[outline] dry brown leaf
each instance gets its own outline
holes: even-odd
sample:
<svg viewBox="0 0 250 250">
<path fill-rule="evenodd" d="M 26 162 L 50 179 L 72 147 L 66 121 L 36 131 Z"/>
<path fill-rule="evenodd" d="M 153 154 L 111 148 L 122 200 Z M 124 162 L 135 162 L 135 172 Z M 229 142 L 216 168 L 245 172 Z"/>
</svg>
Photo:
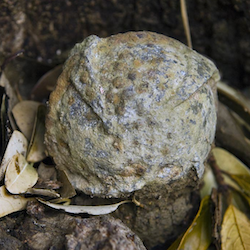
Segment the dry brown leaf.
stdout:
<svg viewBox="0 0 250 250">
<path fill-rule="evenodd" d="M 62 186 L 59 191 L 59 192 L 62 198 L 70 198 L 75 196 L 76 194 L 76 192 L 74 188 L 70 182 L 65 171 L 61 170 L 58 169 L 58 182 L 59 180 L 62 184 Z"/>
<path fill-rule="evenodd" d="M 222 174 L 222 178 L 223 176 L 224 181 L 227 185 L 240 192 L 241 192 L 241 189 L 239 185 L 233 180 L 231 180 L 233 179 L 228 176 L 230 175 Z"/>
<path fill-rule="evenodd" d="M 46 110 L 46 106 L 44 105 L 39 105 L 37 112 L 36 120 L 35 123 L 29 148 L 28 152 L 27 161 L 32 162 L 37 162 L 42 160 L 46 157 L 45 150 L 44 138 L 45 130 L 45 122 Z"/>
<path fill-rule="evenodd" d="M 220 102 L 219 101 L 218 110 L 218 118 L 216 132 L 216 142 L 224 148 L 228 150 L 241 159 L 245 159 L 244 160 L 250 167 L 250 149 L 249 145 L 250 145 L 246 139 L 246 135 L 242 129 L 242 128 L 235 119 L 232 114 L 232 111 L 230 110 L 224 105 Z"/>
<path fill-rule="evenodd" d="M 14 131 L 9 141 L 3 158 L 0 169 L 0 180 L 2 180 L 4 176 L 6 169 L 10 161 L 13 157 L 15 155 L 18 153 L 23 155 L 25 157 L 26 155 L 28 143 L 27 140 L 22 133 L 18 131 Z"/>
<path fill-rule="evenodd" d="M 222 175 L 225 183 L 239 192 L 243 192 L 249 196 L 250 196 L 250 172 L 249 168 L 245 165 L 233 155 L 225 150 L 220 148 L 214 148 L 212 152 L 220 169 L 224 171 Z"/>
<path fill-rule="evenodd" d="M 0 85 L 4 87 L 7 95 L 9 97 L 8 104 L 9 109 L 12 110 L 12 109 L 19 101 L 17 94 L 15 90 L 11 84 L 11 82 L 8 78 L 8 77 L 5 72 L 2 72 L 0 79 Z"/>
<path fill-rule="evenodd" d="M 47 189 L 35 188 L 29 188 L 26 193 L 29 194 L 35 195 L 44 196 L 52 198 L 59 198 L 60 196 L 60 194 L 59 194 L 55 191 L 51 189 Z"/>
<path fill-rule="evenodd" d="M 57 204 L 66 205 L 70 205 L 71 203 L 71 199 L 67 198 L 58 197 L 60 198 L 56 198 L 49 201 L 50 203 Z"/>
<path fill-rule="evenodd" d="M 249 124 L 237 114 L 235 112 L 231 111 L 231 113 L 233 117 L 239 126 L 241 130 L 243 135 L 244 135 L 244 139 L 248 144 L 249 146 L 250 144 L 250 140 L 249 142 L 250 136 L 249 137 L 250 133 L 250 124 Z"/>
<path fill-rule="evenodd" d="M 247 216 L 231 204 L 226 211 L 223 220 L 221 232 L 222 248 L 222 250 L 233 250 L 237 249 L 238 250 L 243 250 L 250 249 L 250 236 L 249 232 L 250 226 L 250 222 Z"/>
<path fill-rule="evenodd" d="M 210 212 L 210 198 L 211 197 L 207 196 L 202 199 L 199 210 L 191 225 L 187 230 L 181 240 L 177 239 L 178 243 L 180 241 L 179 245 L 175 241 L 170 247 L 168 250 L 178 249 L 177 250 L 183 249 L 202 250 L 206 250 L 211 243 L 212 239 L 211 235 L 212 231 L 212 220 Z M 178 245 L 177 249 L 175 247 Z"/>
<path fill-rule="evenodd" d="M 212 152 L 215 158 L 216 162 L 220 169 L 230 174 L 237 175 L 246 175 L 250 176 L 250 172 L 249 168 L 233 155 L 227 151 L 221 148 L 216 147 L 216 148 L 213 149 Z"/>
<path fill-rule="evenodd" d="M 16 104 L 12 110 L 12 113 L 16 122 L 17 125 L 26 138 L 29 140 L 31 139 L 33 129 L 37 111 L 37 109 L 40 104 L 41 103 L 33 101 L 27 100 L 26 101 L 22 101 Z"/>
<path fill-rule="evenodd" d="M 7 145 L 9 136 L 8 135 L 8 127 L 7 122 L 9 117 L 8 114 L 8 104 L 7 97 L 4 91 L 4 88 L 0 86 L 0 124 L 0 144 L 1 142 L 0 149 L 0 159 L 1 159 L 4 153 L 4 151 Z"/>
<path fill-rule="evenodd" d="M 219 100 L 231 109 L 249 124 L 250 124 L 250 103 L 248 99 L 239 91 L 235 89 L 220 81 L 217 84 L 217 88 L 218 92 Z"/>
<path fill-rule="evenodd" d="M 248 214 L 249 213 L 250 203 L 249 204 L 250 198 L 245 195 L 240 190 L 240 192 L 236 190 L 232 189 L 230 192 L 231 198 L 231 203 L 229 203 L 233 205 L 242 212 L 246 214 Z M 247 199 L 248 197 L 249 199 L 249 200 Z"/>
<path fill-rule="evenodd" d="M 6 190 L 5 186 L 1 186 L 0 189 L 0 217 L 10 214 L 14 212 L 23 210 L 26 208 L 28 201 L 33 200 L 33 198 L 25 198 L 19 195 L 12 195 L 8 194 L 7 190 Z"/>
<path fill-rule="evenodd" d="M 201 189 L 200 188 L 200 193 L 201 199 L 208 195 L 210 195 L 213 188 L 217 188 L 218 185 L 217 185 L 215 177 L 211 168 L 210 165 L 206 165 L 205 172 L 203 178 L 203 185 Z"/>
<path fill-rule="evenodd" d="M 59 65 L 53 69 L 49 71 L 44 75 L 42 76 L 33 89 L 31 95 L 31 97 L 33 100 L 40 101 L 48 100 L 49 94 L 53 91 L 55 87 L 57 82 L 57 78 L 58 78 L 62 71 L 62 65 Z"/>
<path fill-rule="evenodd" d="M 99 215 L 108 214 L 114 211 L 121 205 L 125 203 L 132 202 L 127 200 L 126 201 L 122 201 L 118 203 L 109 205 L 105 205 L 89 206 L 68 205 L 64 205 L 56 204 L 46 201 L 39 199 L 38 199 L 40 202 L 52 208 L 60 210 L 64 210 L 66 212 L 75 214 L 84 213 L 90 214 L 93 215 Z"/>
<path fill-rule="evenodd" d="M 183 234 L 179 236 L 171 245 L 167 250 L 177 250 L 179 246 L 181 241 L 184 234 Z"/>
<path fill-rule="evenodd" d="M 9 192 L 13 194 L 19 194 L 24 193 L 30 188 L 34 186 L 38 179 L 38 174 L 36 170 L 33 166 L 33 164 L 29 164 L 26 160 L 23 155 L 19 154 L 15 154 L 9 163 L 7 169 L 6 168 L 5 183 L 6 187 Z"/>
<path fill-rule="evenodd" d="M 249 208 L 250 206 L 250 197 L 241 192 L 240 195 L 245 199 L 248 204 Z M 248 211 L 249 213 L 249 210 Z"/>
<path fill-rule="evenodd" d="M 230 176 L 241 188 L 243 192 L 249 196 L 250 196 L 250 175 L 239 175 L 231 174 Z"/>
</svg>

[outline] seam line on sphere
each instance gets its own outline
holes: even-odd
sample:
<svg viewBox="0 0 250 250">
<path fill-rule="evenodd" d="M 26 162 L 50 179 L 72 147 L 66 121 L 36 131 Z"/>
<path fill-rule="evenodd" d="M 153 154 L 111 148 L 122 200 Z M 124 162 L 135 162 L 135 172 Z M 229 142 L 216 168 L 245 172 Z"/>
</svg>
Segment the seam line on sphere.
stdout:
<svg viewBox="0 0 250 250">
<path fill-rule="evenodd" d="M 173 107 L 172 110 L 173 110 L 177 107 L 181 105 L 183 103 L 190 99 L 206 84 L 206 82 L 204 83 L 196 90 L 192 93 L 185 99 Z"/>
</svg>

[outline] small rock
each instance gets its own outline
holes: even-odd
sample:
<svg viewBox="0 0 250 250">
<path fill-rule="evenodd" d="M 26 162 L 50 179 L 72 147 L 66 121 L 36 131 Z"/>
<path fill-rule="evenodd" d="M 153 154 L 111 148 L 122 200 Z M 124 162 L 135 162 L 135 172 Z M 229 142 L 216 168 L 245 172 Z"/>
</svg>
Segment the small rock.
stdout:
<svg viewBox="0 0 250 250">
<path fill-rule="evenodd" d="M 204 171 L 204 162 L 210 150 L 210 146 L 214 138 L 216 122 L 215 91 L 215 85 L 219 78 L 218 71 L 212 62 L 179 42 L 175 40 L 162 35 L 150 32 L 129 32 L 102 39 L 96 36 L 90 36 L 74 47 L 65 65 L 57 86 L 50 98 L 50 111 L 47 117 L 46 126 L 46 144 L 49 152 L 53 157 L 58 167 L 66 171 L 73 186 L 87 194 L 103 197 L 122 197 L 153 183 L 157 185 L 170 183 L 183 177 L 193 168 L 200 179 Z"/>
<path fill-rule="evenodd" d="M 81 220 L 77 225 L 74 230 L 73 234 L 66 235 L 67 243 L 67 250 L 74 250 L 78 249 L 85 250 L 147 250 L 146 249 L 143 244 L 137 235 L 136 235 L 126 226 L 118 219 L 114 219 L 113 217 L 107 215 L 105 216 L 99 216 Z"/>
<path fill-rule="evenodd" d="M 26 249 L 35 250 L 46 250 L 50 249 L 57 250 L 65 249 L 65 235 L 71 233 L 75 227 L 77 223 L 76 222 L 77 218 L 66 214 L 61 214 L 58 210 L 56 213 L 51 210 L 48 212 L 42 213 L 38 216 L 35 214 L 31 214 L 31 216 L 26 216 L 20 226 L 15 229 L 15 236 L 22 241 L 26 243 Z"/>
<path fill-rule="evenodd" d="M 23 243 L 21 241 L 14 237 L 8 234 L 1 228 L 0 229 L 0 249 L 7 250 L 13 250 L 13 249 L 17 250 L 21 250 L 25 249 Z"/>
</svg>

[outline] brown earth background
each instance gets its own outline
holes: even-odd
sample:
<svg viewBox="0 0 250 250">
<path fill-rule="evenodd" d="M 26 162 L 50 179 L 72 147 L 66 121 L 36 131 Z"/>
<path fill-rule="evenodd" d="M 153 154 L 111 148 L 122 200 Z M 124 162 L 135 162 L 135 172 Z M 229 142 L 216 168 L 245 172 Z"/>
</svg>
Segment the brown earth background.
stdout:
<svg viewBox="0 0 250 250">
<path fill-rule="evenodd" d="M 50 1 L 46 0 L 1 0 L 0 5 L 0 56 L 4 57 L 21 49 L 25 49 L 25 57 L 49 67 L 55 66 L 66 58 L 66 53 L 75 43 L 81 41 L 90 34 L 95 34 L 101 37 L 105 37 L 116 33 L 129 31 L 148 30 L 162 33 L 186 43 L 180 11 L 180 2 L 175 0 L 59 0 Z M 220 70 L 223 80 L 236 87 L 243 88 L 249 86 L 250 74 L 250 1 L 246 0 L 219 0 L 215 1 L 207 0 L 186 0 L 194 49 L 212 59 Z"/>
</svg>

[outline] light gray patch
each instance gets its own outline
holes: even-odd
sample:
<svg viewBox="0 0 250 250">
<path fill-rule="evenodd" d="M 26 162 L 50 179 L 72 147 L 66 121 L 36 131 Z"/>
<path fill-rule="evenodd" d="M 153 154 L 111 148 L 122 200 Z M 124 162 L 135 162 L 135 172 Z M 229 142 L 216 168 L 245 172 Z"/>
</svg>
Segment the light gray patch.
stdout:
<svg viewBox="0 0 250 250">
<path fill-rule="evenodd" d="M 90 138 L 85 138 L 85 149 L 90 149 L 90 150 L 94 148 L 92 147 L 94 147 L 92 142 Z"/>
<path fill-rule="evenodd" d="M 96 154 L 96 157 L 99 158 L 107 158 L 109 155 L 109 153 L 105 151 L 101 150 L 98 150 Z"/>
</svg>

